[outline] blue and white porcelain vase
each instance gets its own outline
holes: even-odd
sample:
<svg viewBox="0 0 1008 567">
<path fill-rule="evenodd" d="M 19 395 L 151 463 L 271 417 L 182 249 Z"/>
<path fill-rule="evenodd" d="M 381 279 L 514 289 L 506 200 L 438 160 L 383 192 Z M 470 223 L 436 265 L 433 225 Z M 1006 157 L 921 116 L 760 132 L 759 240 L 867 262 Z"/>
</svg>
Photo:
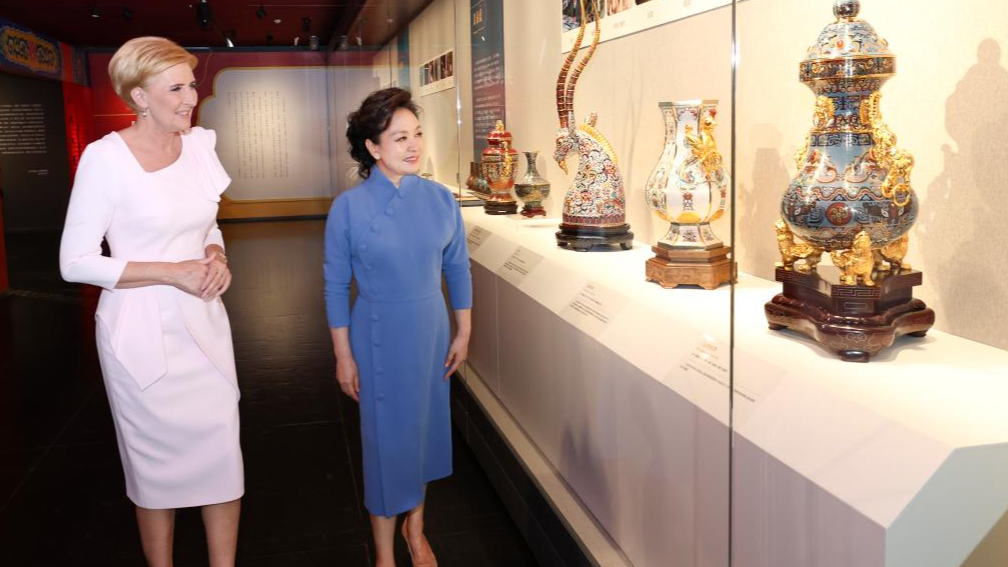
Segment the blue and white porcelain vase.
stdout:
<svg viewBox="0 0 1008 567">
<path fill-rule="evenodd" d="M 855 248 L 866 253 L 901 245 L 905 254 L 906 235 L 918 217 L 918 200 L 909 183 L 914 158 L 896 146 L 896 138 L 882 120 L 879 110 L 881 86 L 896 73 L 895 58 L 886 41 L 879 36 L 870 24 L 858 18 L 861 3 L 857 0 L 835 0 L 833 10 L 837 20 L 825 28 L 800 65 L 800 78 L 817 96 L 813 125 L 804 148 L 795 155 L 798 172 L 785 193 L 781 205 L 782 218 L 792 233 L 820 251 L 834 252 L 834 264 L 841 253 Z M 782 224 L 777 231 L 786 230 Z"/>
</svg>

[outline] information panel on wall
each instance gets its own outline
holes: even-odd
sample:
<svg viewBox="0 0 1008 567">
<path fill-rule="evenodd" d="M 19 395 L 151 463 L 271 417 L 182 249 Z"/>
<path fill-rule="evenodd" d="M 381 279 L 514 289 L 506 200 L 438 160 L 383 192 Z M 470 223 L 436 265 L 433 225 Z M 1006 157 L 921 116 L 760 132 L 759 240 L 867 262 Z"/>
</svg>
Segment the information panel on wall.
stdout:
<svg viewBox="0 0 1008 567">
<path fill-rule="evenodd" d="M 226 193 L 230 199 L 240 201 L 328 197 L 331 189 L 328 135 L 324 119 L 320 120 L 319 109 L 326 108 L 326 73 L 324 68 L 225 69 L 216 76 L 213 95 L 202 103 L 199 116 L 200 125 L 215 130 L 217 135 L 217 153 L 233 182 Z"/>
<path fill-rule="evenodd" d="M 70 192 L 70 182 L 61 83 L 0 73 L 0 164 L 4 203 L 4 230 L 9 231 L 57 230 L 62 227 Z"/>
<path fill-rule="evenodd" d="M 486 135 L 493 130 L 498 120 L 505 120 L 506 109 L 505 90 L 503 9 L 502 0 L 472 0 L 470 13 L 472 62 L 471 74 L 472 78 L 472 110 L 474 161 L 479 162 L 483 151 L 487 146 Z"/>
<path fill-rule="evenodd" d="M 601 22 L 600 42 L 608 41 L 660 25 L 689 17 L 704 12 L 731 4 L 731 0 L 557 0 L 561 5 L 563 30 L 561 44 L 563 53 L 570 51 L 577 37 L 582 18 L 581 9 L 581 1 L 585 3 L 589 26 L 585 37 L 594 32 L 594 28 L 590 25 L 594 20 L 591 2 L 596 2 Z M 586 39 L 584 45 L 591 43 Z"/>
</svg>

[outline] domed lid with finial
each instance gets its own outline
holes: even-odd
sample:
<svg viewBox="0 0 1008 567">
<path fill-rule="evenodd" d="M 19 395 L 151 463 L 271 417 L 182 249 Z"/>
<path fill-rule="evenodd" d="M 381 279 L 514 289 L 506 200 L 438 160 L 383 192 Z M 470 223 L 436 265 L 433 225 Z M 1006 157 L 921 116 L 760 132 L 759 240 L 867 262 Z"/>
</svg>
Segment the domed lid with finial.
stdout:
<svg viewBox="0 0 1008 567">
<path fill-rule="evenodd" d="M 869 56 L 893 56 L 887 41 L 879 36 L 872 26 L 867 22 L 858 18 L 860 7 L 860 0 L 835 0 L 833 10 L 837 20 L 824 28 L 815 44 L 809 48 L 806 61 Z"/>
<path fill-rule="evenodd" d="M 503 121 L 498 120 L 493 131 L 490 132 L 487 136 L 488 142 L 493 146 L 497 146 L 506 143 L 510 144 L 512 140 L 512 134 L 505 129 Z"/>
<path fill-rule="evenodd" d="M 859 18 L 860 0 L 834 0 L 833 13 L 837 19 L 822 30 L 816 42 L 808 49 L 808 53 L 801 66 L 803 81 L 837 78 L 848 78 L 868 75 L 885 76 L 894 74 L 895 70 L 894 56 L 886 40 L 879 36 L 871 24 Z"/>
</svg>

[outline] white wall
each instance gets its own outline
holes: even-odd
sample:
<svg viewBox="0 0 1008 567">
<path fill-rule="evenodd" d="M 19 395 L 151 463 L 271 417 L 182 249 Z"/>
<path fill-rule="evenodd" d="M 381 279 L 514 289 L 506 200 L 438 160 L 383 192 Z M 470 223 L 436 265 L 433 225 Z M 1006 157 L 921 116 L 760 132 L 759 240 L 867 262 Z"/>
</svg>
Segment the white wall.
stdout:
<svg viewBox="0 0 1008 567">
<path fill-rule="evenodd" d="M 332 176 L 337 191 L 335 196 L 359 183 L 360 179 L 356 172 L 356 164 L 349 154 L 349 144 L 346 137 L 347 116 L 358 108 L 366 96 L 376 90 L 389 86 L 391 78 L 388 63 L 388 49 L 376 53 L 372 52 L 362 53 L 356 64 L 329 68 L 330 113 L 329 118 L 330 123 L 331 167 L 333 171 Z"/>
<path fill-rule="evenodd" d="M 436 181 L 451 186 L 458 186 L 459 160 L 459 148 L 457 87 L 424 96 L 416 96 L 415 101 L 422 107 L 421 121 L 426 142 L 426 155 L 422 172 L 432 172 Z M 419 71 L 424 63 L 445 52 L 456 48 L 456 10 L 455 0 L 436 0 L 409 25 L 410 59 L 410 80 L 415 95 L 420 84 Z M 468 67 L 462 68 L 459 60 L 454 59 L 455 74 L 467 71 Z"/>
</svg>

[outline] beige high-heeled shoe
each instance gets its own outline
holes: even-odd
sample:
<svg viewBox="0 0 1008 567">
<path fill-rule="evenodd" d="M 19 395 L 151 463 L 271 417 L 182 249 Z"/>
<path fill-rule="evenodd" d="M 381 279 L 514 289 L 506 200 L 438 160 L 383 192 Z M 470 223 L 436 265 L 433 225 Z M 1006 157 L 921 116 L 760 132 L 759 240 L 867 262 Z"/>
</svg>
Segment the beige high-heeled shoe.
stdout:
<svg viewBox="0 0 1008 567">
<path fill-rule="evenodd" d="M 402 525 L 402 534 L 406 542 L 407 548 L 410 554 L 411 560 L 414 567 L 437 567 L 437 561 L 429 544 L 424 536 L 424 541 L 430 556 L 423 562 L 418 561 L 417 556 L 415 555 L 410 543 L 407 526 L 409 520 L 405 520 Z"/>
</svg>

